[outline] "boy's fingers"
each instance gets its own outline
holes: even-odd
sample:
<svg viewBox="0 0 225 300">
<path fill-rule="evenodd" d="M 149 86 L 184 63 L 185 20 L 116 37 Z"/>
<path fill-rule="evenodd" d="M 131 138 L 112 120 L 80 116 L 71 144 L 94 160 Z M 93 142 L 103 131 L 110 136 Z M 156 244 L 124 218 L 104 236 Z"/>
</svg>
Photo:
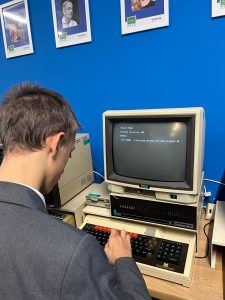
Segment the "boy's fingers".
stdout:
<svg viewBox="0 0 225 300">
<path fill-rule="evenodd" d="M 121 231 L 121 236 L 124 240 L 126 237 L 126 232 L 123 228 Z"/>
<path fill-rule="evenodd" d="M 117 230 L 112 228 L 111 230 L 111 234 L 109 234 L 113 237 L 117 234 Z"/>
</svg>

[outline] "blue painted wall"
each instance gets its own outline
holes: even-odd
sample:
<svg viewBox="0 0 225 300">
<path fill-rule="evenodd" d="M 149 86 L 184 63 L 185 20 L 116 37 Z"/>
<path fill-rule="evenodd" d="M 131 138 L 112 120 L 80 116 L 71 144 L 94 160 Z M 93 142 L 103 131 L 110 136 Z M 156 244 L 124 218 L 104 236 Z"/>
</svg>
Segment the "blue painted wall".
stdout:
<svg viewBox="0 0 225 300">
<path fill-rule="evenodd" d="M 122 36 L 120 25 L 120 7 L 119 0 L 98 0 L 90 0 L 90 13 L 93 42 L 85 44 L 56 49 L 55 44 L 50 0 L 28 0 L 30 14 L 32 34 L 35 53 L 27 56 L 10 59 L 5 58 L 2 35 L 0 38 L 0 98 L 11 85 L 26 80 L 32 80 L 57 91 L 62 94 L 70 101 L 83 128 L 83 132 L 90 132 L 95 170 L 103 174 L 102 123 L 102 112 L 109 109 L 133 109 L 204 106 L 206 114 L 205 177 L 220 181 L 224 179 L 225 151 L 225 61 L 224 57 L 225 49 L 225 17 L 211 19 L 211 0 L 170 1 L 170 27 L 163 28 Z M 219 185 L 206 183 L 207 190 L 211 190 L 213 194 L 210 200 L 217 197 L 224 197 L 223 189 L 219 189 Z M 0 0 L 0 4 L 7 2 Z"/>
</svg>

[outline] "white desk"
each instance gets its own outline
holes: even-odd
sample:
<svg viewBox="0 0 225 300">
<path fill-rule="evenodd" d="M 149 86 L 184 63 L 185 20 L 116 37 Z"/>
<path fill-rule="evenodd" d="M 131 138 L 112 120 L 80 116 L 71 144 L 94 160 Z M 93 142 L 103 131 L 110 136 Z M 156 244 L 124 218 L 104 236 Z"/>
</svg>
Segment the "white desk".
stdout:
<svg viewBox="0 0 225 300">
<path fill-rule="evenodd" d="M 225 246 L 225 202 L 223 201 L 217 201 L 215 214 L 213 231 L 211 247 L 211 267 L 214 268 L 215 268 L 216 262 L 216 251 L 217 246 Z"/>
</svg>

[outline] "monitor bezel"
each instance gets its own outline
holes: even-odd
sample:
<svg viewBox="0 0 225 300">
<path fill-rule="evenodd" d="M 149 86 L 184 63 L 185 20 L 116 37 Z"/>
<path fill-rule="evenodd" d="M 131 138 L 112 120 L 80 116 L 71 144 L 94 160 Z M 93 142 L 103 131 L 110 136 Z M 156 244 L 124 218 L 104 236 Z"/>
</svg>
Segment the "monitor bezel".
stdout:
<svg viewBox="0 0 225 300">
<path fill-rule="evenodd" d="M 137 114 L 132 115 L 128 113 L 129 114 L 124 113 L 124 115 L 105 115 L 104 119 L 105 158 L 105 176 L 106 182 L 110 182 L 115 184 L 131 186 L 139 189 L 160 190 L 164 190 L 191 191 L 191 193 L 194 189 L 194 165 L 195 137 L 196 117 L 196 113 L 191 113 L 182 115 L 176 114 L 178 113 L 167 115 L 161 114 L 151 115 L 151 111 L 149 114 Z M 113 163 L 113 148 L 112 144 L 113 138 L 113 124 L 124 121 L 129 122 L 185 122 L 187 125 L 187 146 L 186 161 L 185 180 L 180 182 L 175 182 L 171 181 L 169 182 L 161 181 L 145 180 L 131 177 L 127 176 L 122 176 L 114 172 Z"/>
</svg>

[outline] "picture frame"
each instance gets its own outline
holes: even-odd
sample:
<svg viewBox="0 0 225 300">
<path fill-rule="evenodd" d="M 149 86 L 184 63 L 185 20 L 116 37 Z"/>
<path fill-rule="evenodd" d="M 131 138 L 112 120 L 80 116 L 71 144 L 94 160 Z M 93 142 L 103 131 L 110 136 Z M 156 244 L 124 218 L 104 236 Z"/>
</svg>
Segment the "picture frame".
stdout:
<svg viewBox="0 0 225 300">
<path fill-rule="evenodd" d="M 147 30 L 162 27 L 169 26 L 169 5 L 168 0 L 120 0 L 121 16 L 121 26 L 122 34 L 127 34 Z"/>
<path fill-rule="evenodd" d="M 217 17 L 224 16 L 225 14 L 225 0 L 211 0 L 211 9 L 212 7 L 211 14 L 212 18 Z"/>
<path fill-rule="evenodd" d="M 27 0 L 14 0 L 1 5 L 0 6 L 0 11 L 1 21 L 5 51 L 6 58 L 10 58 L 33 53 L 34 52 L 33 47 L 32 38 L 31 34 L 30 23 Z"/>
<path fill-rule="evenodd" d="M 52 9 L 54 30 L 55 38 L 56 48 L 74 45 L 89 42 L 92 40 L 91 35 L 90 21 L 89 6 L 89 0 L 51 0 L 52 4 Z"/>
</svg>

